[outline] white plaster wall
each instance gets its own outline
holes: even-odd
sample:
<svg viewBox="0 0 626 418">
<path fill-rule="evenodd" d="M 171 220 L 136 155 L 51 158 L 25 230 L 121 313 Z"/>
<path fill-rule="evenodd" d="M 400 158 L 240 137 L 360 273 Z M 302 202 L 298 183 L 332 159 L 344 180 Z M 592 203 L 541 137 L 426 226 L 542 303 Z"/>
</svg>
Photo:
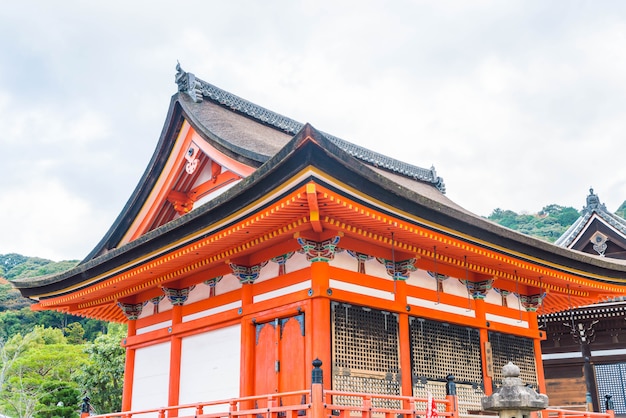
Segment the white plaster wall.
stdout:
<svg viewBox="0 0 626 418">
<path fill-rule="evenodd" d="M 216 290 L 216 295 L 224 294 L 241 288 L 241 284 L 237 278 L 232 274 L 228 274 L 223 276 L 223 278 L 217 283 Z"/>
<path fill-rule="evenodd" d="M 306 255 L 304 253 L 296 252 L 288 260 L 286 264 L 286 269 L 287 273 L 292 272 L 306 268 L 310 267 L 310 262 L 306 259 Z"/>
<path fill-rule="evenodd" d="M 351 271 L 357 271 L 358 262 L 356 258 L 352 256 L 346 251 L 342 251 L 336 252 L 333 259 L 329 261 L 329 265 Z"/>
<path fill-rule="evenodd" d="M 186 305 L 208 298 L 210 293 L 210 289 L 209 286 L 203 283 L 198 283 L 194 288 L 189 294 L 188 298 L 184 305 Z"/>
<path fill-rule="evenodd" d="M 368 275 L 385 279 L 391 280 L 391 276 L 388 275 L 385 266 L 381 263 L 375 258 L 365 261 L 365 271 Z M 410 274 L 413 275 L 413 273 Z"/>
<path fill-rule="evenodd" d="M 180 404 L 190 403 L 213 400 L 220 400 L 239 397 L 240 371 L 240 347 L 241 343 L 240 324 L 200 334 L 183 338 L 182 343 L 180 391 L 179 400 Z M 219 409 L 205 408 L 204 412 L 214 412 Z M 193 415 L 193 411 L 187 411 Z"/>
<path fill-rule="evenodd" d="M 255 282 L 256 283 L 262 282 L 267 280 L 278 276 L 279 264 L 270 260 L 269 259 L 267 263 L 261 270 L 259 276 Z"/>
<path fill-rule="evenodd" d="M 411 273 L 409 279 L 407 280 L 407 284 L 413 286 L 429 289 L 435 291 L 437 290 L 436 282 L 435 279 L 428 274 L 427 271 L 420 269 Z"/>
<path fill-rule="evenodd" d="M 514 293 L 510 293 L 510 294 L 506 296 L 507 304 L 508 307 L 514 309 L 519 310 L 520 308 L 523 309 L 521 306 L 519 299 Z"/>
<path fill-rule="evenodd" d="M 501 295 L 497 292 L 492 289 L 487 292 L 487 294 L 485 298 L 485 302 L 488 303 L 500 306 L 502 306 L 502 299 Z"/>
<path fill-rule="evenodd" d="M 470 297 L 468 294 L 467 287 L 456 278 L 450 277 L 443 281 L 443 288 L 445 293 L 466 298 Z"/>
<path fill-rule="evenodd" d="M 168 401 L 169 371 L 170 347 L 170 343 L 167 342 L 142 348 L 136 349 L 134 375 L 132 391 L 132 404 L 131 409 L 135 411 L 156 408 L 167 405 Z"/>
</svg>

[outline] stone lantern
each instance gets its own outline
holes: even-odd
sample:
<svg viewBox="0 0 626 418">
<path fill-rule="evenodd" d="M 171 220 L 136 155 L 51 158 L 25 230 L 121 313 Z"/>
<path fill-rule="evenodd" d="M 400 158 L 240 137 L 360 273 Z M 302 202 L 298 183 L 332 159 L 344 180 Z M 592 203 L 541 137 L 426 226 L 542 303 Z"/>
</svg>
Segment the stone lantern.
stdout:
<svg viewBox="0 0 626 418">
<path fill-rule="evenodd" d="M 535 390 L 530 387 L 525 385 L 519 377 L 520 373 L 519 367 L 510 362 L 502 368 L 503 382 L 501 386 L 494 391 L 492 395 L 484 397 L 481 400 L 483 410 L 488 411 L 497 411 L 500 418 L 528 418 L 531 412 L 548 408 L 548 397 L 543 394 L 538 394 Z"/>
</svg>

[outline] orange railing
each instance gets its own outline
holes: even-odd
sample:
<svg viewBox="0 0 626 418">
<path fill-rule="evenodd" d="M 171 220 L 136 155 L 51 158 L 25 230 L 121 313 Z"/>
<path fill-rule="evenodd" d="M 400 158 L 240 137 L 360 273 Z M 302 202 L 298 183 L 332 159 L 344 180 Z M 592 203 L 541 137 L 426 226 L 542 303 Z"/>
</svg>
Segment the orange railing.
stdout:
<svg viewBox="0 0 626 418">
<path fill-rule="evenodd" d="M 90 418 L 146 418 L 150 417 L 165 418 L 177 417 L 182 418 L 230 418 L 234 417 L 249 418 L 296 418 L 300 417 L 317 418 L 336 418 L 359 417 L 364 418 L 379 417 L 389 418 L 426 416 L 427 399 L 413 397 L 346 392 L 322 389 L 321 385 L 313 385 L 312 390 L 296 391 L 292 392 L 195 403 L 134 411 L 97 415 Z M 453 402 L 448 399 L 434 399 L 438 409 L 438 416 L 444 417 L 459 418 L 452 406 Z M 295 398 L 303 399 L 303 403 L 283 405 L 282 400 L 288 398 L 292 400 Z"/>
<path fill-rule="evenodd" d="M 615 416 L 614 411 L 608 409 L 605 413 L 597 412 L 591 412 L 576 410 L 557 409 L 549 408 L 538 412 L 539 418 L 614 418 Z"/>
<path fill-rule="evenodd" d="M 389 418 L 408 418 L 425 417 L 428 400 L 424 398 L 376 394 L 369 394 L 329 390 L 323 390 L 321 385 L 313 385 L 312 390 L 306 390 L 266 395 L 203 402 L 133 411 L 96 415 L 89 418 L 146 418 L 150 417 L 165 418 L 294 418 L 304 417 L 311 418 L 370 418 L 374 417 Z M 605 413 L 549 408 L 544 410 L 530 413 L 532 418 L 615 418 L 614 411 L 608 409 Z M 438 417 L 463 418 L 476 418 L 494 414 L 459 414 L 455 396 L 445 399 L 435 399 Z M 301 403 L 283 405 L 283 399 L 302 399 Z"/>
</svg>

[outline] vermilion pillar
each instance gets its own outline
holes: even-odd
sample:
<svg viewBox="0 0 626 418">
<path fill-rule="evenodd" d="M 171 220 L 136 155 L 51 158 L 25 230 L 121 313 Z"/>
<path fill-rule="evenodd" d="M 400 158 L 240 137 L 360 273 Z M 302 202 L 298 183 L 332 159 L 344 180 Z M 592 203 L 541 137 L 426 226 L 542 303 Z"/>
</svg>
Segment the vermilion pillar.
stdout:
<svg viewBox="0 0 626 418">
<path fill-rule="evenodd" d="M 326 292 L 329 288 L 330 267 L 327 262 L 321 261 L 311 262 L 311 273 L 313 296 L 311 303 L 311 314 L 309 318 L 304 319 L 311 324 L 310 328 L 312 331 L 308 337 L 309 357 L 306 364 L 312 364 L 312 361 L 317 358 L 322 361 L 324 375 L 324 387 L 330 389 L 332 380 L 331 334 L 330 299 Z"/>
<path fill-rule="evenodd" d="M 478 298 L 474 299 L 475 313 L 479 326 L 479 337 L 481 353 L 483 377 L 484 393 L 489 396 L 492 392 L 492 376 L 490 376 L 490 370 L 491 366 L 490 359 L 491 359 L 490 354 L 486 352 L 486 347 L 488 343 L 488 333 L 486 315 L 485 300 Z"/>
<path fill-rule="evenodd" d="M 411 352 L 410 330 L 409 323 L 409 314 L 401 311 L 398 315 L 399 350 L 401 377 L 402 396 L 412 396 L 413 392 L 412 379 Z M 401 280 L 397 280 L 395 284 L 395 302 L 400 306 L 407 306 L 407 285 L 405 281 Z"/>
<path fill-rule="evenodd" d="M 176 336 L 172 336 L 170 342 L 170 368 L 169 381 L 168 406 L 174 406 L 179 404 L 180 378 L 180 371 L 182 347 L 182 339 Z M 182 304 L 172 306 L 172 329 L 182 322 Z M 175 417 L 179 414 L 177 410 L 170 410 L 168 416 L 169 417 Z"/>
<path fill-rule="evenodd" d="M 132 406 L 132 394 L 134 375 L 136 350 L 133 348 L 126 348 L 125 366 L 124 373 L 124 381 L 122 399 L 122 411 L 130 411 Z M 127 323 L 127 338 L 131 337 L 136 335 L 136 320 L 129 320 Z"/>
</svg>

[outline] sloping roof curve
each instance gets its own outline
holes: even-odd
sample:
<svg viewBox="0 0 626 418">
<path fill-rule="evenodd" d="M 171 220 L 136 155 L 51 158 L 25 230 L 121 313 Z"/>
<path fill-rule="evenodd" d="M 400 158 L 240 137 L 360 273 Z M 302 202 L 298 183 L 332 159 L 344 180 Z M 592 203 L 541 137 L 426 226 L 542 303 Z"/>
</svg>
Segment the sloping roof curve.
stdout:
<svg viewBox="0 0 626 418">
<path fill-rule="evenodd" d="M 295 251 L 293 234 L 312 229 L 307 194 L 310 186 L 319 202 L 319 227 L 325 231 L 343 233 L 342 244 L 347 250 L 371 241 L 376 243 L 375 251 L 393 251 L 388 236 L 393 231 L 397 253 L 418 258 L 417 268 L 431 269 L 435 263 L 443 273 L 476 281 L 496 276 L 502 287 L 515 292 L 518 285 L 536 293 L 546 291 L 544 312 L 554 312 L 565 306 L 578 306 L 626 293 L 626 262 L 573 251 L 512 231 L 473 214 L 448 199 L 435 184 L 406 174 L 400 169 L 392 170 L 355 155 L 353 149 L 306 124 L 294 136 L 243 113 L 235 112 L 212 100 L 195 101 L 186 92 L 173 97 L 157 150 L 131 198 L 111 229 L 92 253 L 74 269 L 58 274 L 14 281 L 23 295 L 39 301 L 39 308 L 63 310 L 83 315 L 123 321 L 122 313 L 114 306 L 117 299 L 132 297 L 141 303 L 146 288 L 162 286 L 174 281 L 195 281 L 199 271 L 227 269 L 226 260 L 235 257 L 260 257 L 278 246 L 283 250 Z M 120 245 L 121 237 L 138 213 L 160 177 L 176 138 L 186 123 L 222 154 L 255 169 L 232 187 L 191 211 Z M 190 74 L 178 72 L 188 79 Z"/>
</svg>

